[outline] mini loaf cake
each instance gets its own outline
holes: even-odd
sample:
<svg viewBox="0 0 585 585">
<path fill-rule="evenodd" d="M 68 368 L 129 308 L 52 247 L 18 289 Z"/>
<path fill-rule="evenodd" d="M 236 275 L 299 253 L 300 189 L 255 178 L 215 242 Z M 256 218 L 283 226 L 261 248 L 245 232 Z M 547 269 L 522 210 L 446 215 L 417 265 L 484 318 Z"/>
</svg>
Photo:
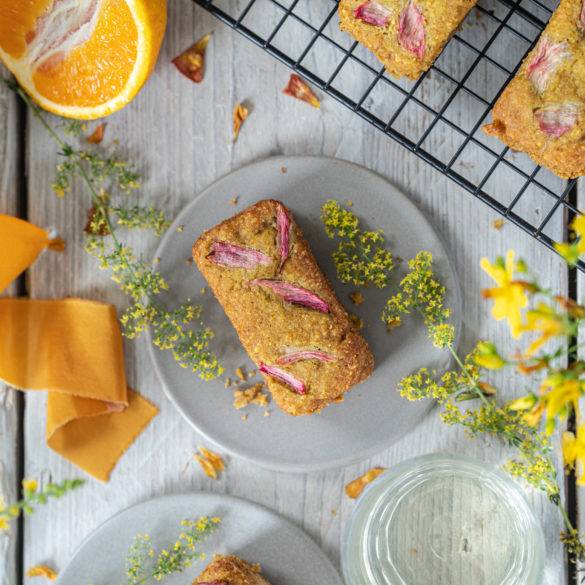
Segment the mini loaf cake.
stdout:
<svg viewBox="0 0 585 585">
<path fill-rule="evenodd" d="M 244 347 L 263 375 L 275 401 L 286 412 L 293 415 L 311 414 L 340 399 L 346 391 L 369 376 L 373 369 L 373 357 L 365 341 L 355 328 L 328 281 L 319 268 L 306 240 L 287 207 L 275 200 L 263 200 L 204 233 L 193 246 L 193 258 L 234 326 Z"/>
<path fill-rule="evenodd" d="M 260 571 L 260 566 L 257 564 L 253 565 L 235 556 L 229 556 L 215 555 L 213 560 L 195 580 L 192 585 L 271 585 L 268 581 L 261 576 Z"/>
<path fill-rule="evenodd" d="M 477 0 L 340 0 L 339 5 L 340 27 L 375 54 L 391 75 L 399 78 L 405 76 L 416 79 L 431 66 Z"/>
<path fill-rule="evenodd" d="M 534 49 L 530 52 L 516 75 L 498 100 L 493 110 L 493 122 L 483 128 L 486 133 L 497 137 L 513 149 L 526 152 L 539 164 L 549 168 L 560 177 L 569 178 L 585 175 L 585 110 L 585 7 L 582 0 L 562 0 Z"/>
</svg>

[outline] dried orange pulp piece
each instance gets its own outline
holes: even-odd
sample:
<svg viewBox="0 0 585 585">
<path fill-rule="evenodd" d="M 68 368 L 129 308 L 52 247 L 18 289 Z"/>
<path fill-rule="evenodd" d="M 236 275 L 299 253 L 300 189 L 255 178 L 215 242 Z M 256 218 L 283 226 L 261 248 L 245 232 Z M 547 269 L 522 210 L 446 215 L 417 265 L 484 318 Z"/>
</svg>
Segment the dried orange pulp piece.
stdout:
<svg viewBox="0 0 585 585">
<path fill-rule="evenodd" d="M 0 57 L 22 86 L 41 107 L 62 116 L 83 119 L 92 119 L 105 116 L 123 107 L 134 97 L 150 74 L 155 64 L 166 26 L 166 0 L 0 0 Z"/>
</svg>

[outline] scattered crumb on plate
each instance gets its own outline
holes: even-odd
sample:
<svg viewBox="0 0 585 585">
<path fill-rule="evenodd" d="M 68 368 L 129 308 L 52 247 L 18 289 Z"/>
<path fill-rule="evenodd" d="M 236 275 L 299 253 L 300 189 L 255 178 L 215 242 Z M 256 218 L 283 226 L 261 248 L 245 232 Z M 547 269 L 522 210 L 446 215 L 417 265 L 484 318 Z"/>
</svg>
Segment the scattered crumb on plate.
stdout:
<svg viewBox="0 0 585 585">
<path fill-rule="evenodd" d="M 361 305 L 365 300 L 364 296 L 363 295 L 360 291 L 355 291 L 351 293 L 350 292 L 349 297 L 350 299 L 354 305 Z"/>
<path fill-rule="evenodd" d="M 253 404 L 263 407 L 267 407 L 269 403 L 269 399 L 267 394 L 263 392 L 264 386 L 265 386 L 263 382 L 259 382 L 248 388 L 240 390 L 234 390 L 234 398 L 233 407 L 239 410 Z"/>
<path fill-rule="evenodd" d="M 349 317 L 354 327 L 359 330 L 363 329 L 364 325 L 364 323 L 362 319 L 358 316 L 350 312 Z"/>
</svg>

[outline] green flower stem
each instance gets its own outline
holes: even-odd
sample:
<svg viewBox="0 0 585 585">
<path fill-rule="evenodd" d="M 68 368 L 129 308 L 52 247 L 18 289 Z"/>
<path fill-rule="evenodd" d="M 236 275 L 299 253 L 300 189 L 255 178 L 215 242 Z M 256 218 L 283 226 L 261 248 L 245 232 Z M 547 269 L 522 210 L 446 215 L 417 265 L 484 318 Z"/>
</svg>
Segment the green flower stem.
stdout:
<svg viewBox="0 0 585 585">
<path fill-rule="evenodd" d="M 487 407 L 490 403 L 477 383 L 469 374 L 458 354 L 454 349 L 452 345 L 449 345 L 448 348 L 450 352 L 460 369 L 462 373 L 464 373 L 470 384 L 481 400 Z"/>
<path fill-rule="evenodd" d="M 569 532 L 574 533 L 576 530 L 573 525 L 568 515 L 568 513 L 565 507 L 565 506 L 560 503 L 560 499 L 559 497 L 559 502 L 557 503 L 556 504 L 560 512 L 564 522 L 565 526 Z"/>
<path fill-rule="evenodd" d="M 23 513 L 29 515 L 34 512 L 35 506 L 47 504 L 49 499 L 57 499 L 61 498 L 70 492 L 79 488 L 85 484 L 85 480 L 81 479 L 73 479 L 71 480 L 65 480 L 60 483 L 47 483 L 42 490 L 37 491 L 36 486 L 36 480 L 34 489 L 24 489 L 24 497 L 20 500 L 14 503 L 2 506 L 0 509 L 0 518 L 15 518 L 19 516 Z"/>
<path fill-rule="evenodd" d="M 68 148 L 68 145 L 47 122 L 36 105 L 18 84 L 6 80 L 8 87 L 15 91 L 31 110 L 36 119 L 40 121 L 43 126 L 56 143 L 64 150 Z M 76 155 L 74 158 L 75 164 L 85 182 L 91 191 L 92 201 L 96 207 L 103 207 L 98 194 L 95 189 L 94 185 L 85 168 Z M 114 241 L 117 245 L 121 244 L 114 232 L 107 210 L 104 216 L 108 230 Z"/>
</svg>

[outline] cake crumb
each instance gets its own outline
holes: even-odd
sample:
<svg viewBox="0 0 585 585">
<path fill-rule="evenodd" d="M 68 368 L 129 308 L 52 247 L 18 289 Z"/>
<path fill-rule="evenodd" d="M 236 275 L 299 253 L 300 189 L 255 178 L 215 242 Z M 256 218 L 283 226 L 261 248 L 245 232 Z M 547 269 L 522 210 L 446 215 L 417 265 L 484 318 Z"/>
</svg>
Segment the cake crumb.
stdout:
<svg viewBox="0 0 585 585">
<path fill-rule="evenodd" d="M 332 508 L 331 511 L 331 515 L 332 517 L 336 517 L 338 512 L 336 508 Z"/>
<path fill-rule="evenodd" d="M 202 295 L 206 294 L 207 291 L 206 287 L 202 287 L 200 290 L 200 294 Z"/>
<path fill-rule="evenodd" d="M 264 417 L 268 417 L 272 414 L 271 411 L 267 410 L 265 410 L 263 414 Z"/>
<path fill-rule="evenodd" d="M 232 385 L 232 381 L 230 377 L 228 377 L 224 382 L 224 387 L 227 388 L 231 386 Z"/>
<path fill-rule="evenodd" d="M 176 231 L 180 233 L 184 231 L 185 226 L 183 225 L 179 225 L 178 227 L 177 225 Z"/>
<path fill-rule="evenodd" d="M 248 417 L 248 414 L 242 414 L 240 417 L 241 420 L 243 421 L 247 421 Z"/>
<path fill-rule="evenodd" d="M 238 367 L 235 372 L 235 374 L 241 382 L 242 381 L 246 381 L 247 378 L 244 369 L 240 367 Z"/>
<path fill-rule="evenodd" d="M 492 223 L 492 227 L 496 230 L 501 230 L 505 223 L 506 222 L 502 219 L 494 219 Z"/>
<path fill-rule="evenodd" d="M 190 257 L 185 260 L 185 264 L 189 266 L 190 265 L 193 263 L 193 259 L 194 258 Z"/>
<path fill-rule="evenodd" d="M 349 317 L 354 327 L 358 330 L 359 330 L 363 329 L 364 325 L 364 323 L 362 319 L 358 316 L 350 312 Z"/>
<path fill-rule="evenodd" d="M 268 406 L 269 402 L 268 395 L 263 392 L 264 386 L 264 382 L 259 382 L 249 388 L 241 390 L 234 390 L 234 398 L 233 407 L 239 410 L 253 404 L 263 407 Z"/>
<path fill-rule="evenodd" d="M 363 295 L 360 291 L 355 291 L 351 293 L 350 292 L 349 297 L 353 304 L 358 306 L 362 304 L 365 300 L 364 296 Z"/>
<path fill-rule="evenodd" d="M 287 173 L 287 169 L 288 170 L 286 166 L 282 166 L 280 169 L 280 172 L 283 174 Z"/>
<path fill-rule="evenodd" d="M 238 204 L 239 196 L 235 196 L 230 199 L 230 204 L 234 206 L 236 206 Z"/>
</svg>

